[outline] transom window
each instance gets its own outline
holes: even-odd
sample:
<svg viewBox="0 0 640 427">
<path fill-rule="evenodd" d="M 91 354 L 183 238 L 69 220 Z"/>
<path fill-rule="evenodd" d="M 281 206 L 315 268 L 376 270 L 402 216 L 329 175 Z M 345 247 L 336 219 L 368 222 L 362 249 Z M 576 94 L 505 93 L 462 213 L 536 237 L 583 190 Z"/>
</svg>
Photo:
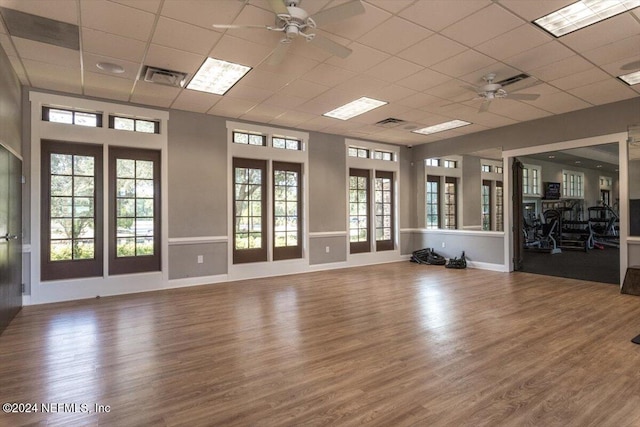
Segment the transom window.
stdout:
<svg viewBox="0 0 640 427">
<path fill-rule="evenodd" d="M 491 172 L 492 167 L 491 165 L 487 165 L 483 164 L 481 167 L 481 171 L 484 172 Z"/>
<path fill-rule="evenodd" d="M 301 150 L 301 141 L 296 139 L 281 137 L 274 136 L 272 139 L 272 144 L 274 148 L 284 149 L 291 150 Z"/>
<path fill-rule="evenodd" d="M 523 181 L 522 185 L 523 195 L 540 195 L 541 181 L 541 166 L 533 165 L 523 164 L 522 177 Z"/>
<path fill-rule="evenodd" d="M 389 161 L 393 161 L 393 153 L 385 151 L 378 150 L 374 150 L 374 159 L 379 160 Z"/>
<path fill-rule="evenodd" d="M 356 147 L 349 147 L 348 150 L 348 155 L 351 157 L 365 158 L 369 158 L 369 154 L 370 152 L 368 149 Z"/>
<path fill-rule="evenodd" d="M 77 111 L 73 110 L 49 107 L 42 107 L 42 120 L 51 122 L 92 127 L 102 127 L 102 113 Z"/>
<path fill-rule="evenodd" d="M 584 173 L 580 172 L 563 170 L 563 183 L 562 187 L 563 197 L 568 198 L 584 198 Z"/>
<path fill-rule="evenodd" d="M 240 144 L 259 146 L 266 146 L 266 135 L 245 132 L 239 131 L 233 131 L 233 143 Z"/>
<path fill-rule="evenodd" d="M 448 168 L 456 168 L 457 166 L 457 162 L 453 160 L 444 160 L 443 163 L 443 167 Z"/>
<path fill-rule="evenodd" d="M 156 134 L 160 133 L 160 122 L 155 120 L 147 120 L 109 115 L 109 128 L 118 130 L 122 130 L 146 133 L 152 133 Z"/>
<path fill-rule="evenodd" d="M 440 159 L 435 158 L 425 159 L 425 166 L 438 167 L 440 166 Z"/>
</svg>

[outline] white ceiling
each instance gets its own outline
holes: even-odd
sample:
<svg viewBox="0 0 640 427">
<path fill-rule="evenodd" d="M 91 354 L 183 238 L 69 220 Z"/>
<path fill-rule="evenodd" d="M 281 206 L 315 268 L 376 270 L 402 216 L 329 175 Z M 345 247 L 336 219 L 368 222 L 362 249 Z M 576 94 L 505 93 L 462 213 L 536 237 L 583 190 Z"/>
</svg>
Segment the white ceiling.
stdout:
<svg viewBox="0 0 640 427">
<path fill-rule="evenodd" d="M 629 87 L 614 77 L 628 72 L 620 68 L 640 59 L 640 8 L 556 39 L 530 23 L 535 19 L 570 4 L 572 0 L 364 0 L 365 14 L 325 26 L 317 33 L 348 46 L 354 52 L 344 60 L 297 39 L 283 63 L 274 67 L 265 61 L 279 41 L 279 34 L 256 29 L 214 30 L 211 24 L 273 24 L 274 16 L 265 0 L 0 0 L 0 6 L 80 26 L 81 52 L 10 36 L 0 18 L 0 42 L 22 83 L 32 87 L 217 115 L 398 144 L 415 145 L 640 96 L 640 85 Z M 207 56 L 248 65 L 254 68 L 224 96 L 152 84 L 136 79 L 145 64 L 194 74 Z M 479 101 L 468 101 L 475 95 L 460 86 L 483 84 L 482 75 L 495 71 L 498 81 L 523 72 L 535 77 L 540 83 L 521 92 L 542 94 L 536 101 L 499 100 L 492 103 L 490 112 L 478 114 Z M 473 125 L 429 136 L 413 134 L 402 127 L 387 129 L 373 124 L 390 116 L 421 127 L 455 119 L 470 121 Z M 344 122 L 321 116 L 325 112 L 363 96 L 389 101 L 388 105 Z M 312 13 L 341 4 L 345 0 L 303 0 L 299 6 Z M 117 76 L 97 69 L 96 62 L 116 62 L 126 70 Z"/>
</svg>

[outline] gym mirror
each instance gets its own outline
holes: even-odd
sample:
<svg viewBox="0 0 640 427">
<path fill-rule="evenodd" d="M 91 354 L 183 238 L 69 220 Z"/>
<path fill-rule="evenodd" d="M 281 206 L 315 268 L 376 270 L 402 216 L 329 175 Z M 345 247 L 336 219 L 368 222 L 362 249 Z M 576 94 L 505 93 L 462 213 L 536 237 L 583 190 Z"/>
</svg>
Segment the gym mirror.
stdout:
<svg viewBox="0 0 640 427">
<path fill-rule="evenodd" d="M 629 235 L 634 236 L 640 236 L 640 126 L 635 126 L 629 128 L 629 137 L 628 142 L 629 154 L 628 175 L 629 197 L 629 216 L 630 222 Z"/>
</svg>

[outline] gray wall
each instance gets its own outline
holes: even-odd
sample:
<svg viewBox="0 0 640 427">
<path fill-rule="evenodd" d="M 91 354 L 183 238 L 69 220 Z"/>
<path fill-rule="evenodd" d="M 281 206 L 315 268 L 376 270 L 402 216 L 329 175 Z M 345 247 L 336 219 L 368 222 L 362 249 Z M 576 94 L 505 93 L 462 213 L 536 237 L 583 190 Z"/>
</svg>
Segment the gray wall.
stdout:
<svg viewBox="0 0 640 427">
<path fill-rule="evenodd" d="M 482 210 L 481 199 L 481 166 L 479 157 L 471 156 L 463 156 L 462 165 L 462 194 L 463 199 L 462 208 L 462 227 L 477 227 L 481 228 L 481 214 Z"/>
<path fill-rule="evenodd" d="M 4 145 L 20 155 L 22 154 L 22 109 L 21 86 L 19 80 L 12 67 L 10 62 L 3 49 L 0 47 L 0 140 Z"/>
</svg>

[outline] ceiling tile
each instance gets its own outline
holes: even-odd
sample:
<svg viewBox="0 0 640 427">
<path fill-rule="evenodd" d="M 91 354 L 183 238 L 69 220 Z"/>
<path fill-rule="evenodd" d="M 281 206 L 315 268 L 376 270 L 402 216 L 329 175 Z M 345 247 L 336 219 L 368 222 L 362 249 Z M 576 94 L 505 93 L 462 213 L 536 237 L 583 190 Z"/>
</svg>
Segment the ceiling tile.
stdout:
<svg viewBox="0 0 640 427">
<path fill-rule="evenodd" d="M 426 69 L 396 82 L 399 85 L 418 91 L 423 91 L 447 81 L 450 80 L 450 77 L 430 69 Z"/>
<path fill-rule="evenodd" d="M 411 0 L 365 0 L 369 3 L 375 6 L 390 12 L 396 14 L 407 7 L 414 2 Z"/>
<path fill-rule="evenodd" d="M 134 81 L 107 75 L 90 72 L 84 72 L 84 93 L 86 96 L 90 96 L 121 101 L 128 101 L 132 89 L 134 84 Z"/>
<path fill-rule="evenodd" d="M 538 46 L 509 58 L 505 61 L 507 64 L 526 72 L 539 68 L 552 63 L 575 55 L 575 53 L 563 45 L 556 41 L 551 41 L 551 42 Z"/>
<path fill-rule="evenodd" d="M 344 82 L 356 76 L 355 72 L 324 63 L 323 62 L 300 77 L 303 79 L 331 87 Z"/>
<path fill-rule="evenodd" d="M 333 6 L 331 0 L 315 0 L 311 1 L 304 1 L 300 4 L 309 15 L 313 15 L 322 9 Z M 251 4 L 273 13 L 273 11 L 270 6 L 268 0 L 250 0 Z"/>
<path fill-rule="evenodd" d="M 135 86 L 134 92 L 131 98 L 131 102 L 167 108 L 171 105 L 179 93 L 181 89 L 157 84 L 150 83 L 143 81 L 138 81 Z"/>
<path fill-rule="evenodd" d="M 560 114 L 585 108 L 592 106 L 592 104 L 586 102 L 570 94 L 563 92 L 558 92 L 550 94 L 544 95 L 534 101 L 526 101 L 529 103 L 539 108 L 556 114 Z"/>
<path fill-rule="evenodd" d="M 577 0 L 546 0 L 542 1 L 538 0 L 500 0 L 500 4 L 514 13 L 522 17 L 528 21 L 533 21 L 547 14 L 558 10 L 566 6 L 575 2 Z"/>
<path fill-rule="evenodd" d="M 373 67 L 366 72 L 367 75 L 389 82 L 394 82 L 409 76 L 423 69 L 423 67 L 399 58 L 397 57 L 392 57 Z"/>
<path fill-rule="evenodd" d="M 581 54 L 597 65 L 607 64 L 626 58 L 632 57 L 638 54 L 640 43 L 640 34 L 623 39 L 595 49 L 584 52 Z"/>
<path fill-rule="evenodd" d="M 211 109 L 215 104 L 223 98 L 222 96 L 198 91 L 184 89 L 186 90 L 182 90 L 171 106 L 172 109 L 177 109 L 201 113 L 205 113 Z"/>
<path fill-rule="evenodd" d="M 4 21 L 0 19 L 0 34 L 6 34 L 7 32 L 7 30 L 3 22 Z"/>
<path fill-rule="evenodd" d="M 318 62 L 301 56 L 288 53 L 284 60 L 279 65 L 270 65 L 265 62 L 260 64 L 258 68 L 267 71 L 295 77 L 299 77 L 318 65 Z"/>
<path fill-rule="evenodd" d="M 490 110 L 491 112 L 519 121 L 525 121 L 537 119 L 551 115 L 552 114 L 528 104 L 507 99 L 502 99 L 496 100 L 491 103 Z"/>
<path fill-rule="evenodd" d="M 452 57 L 462 52 L 468 48 L 448 38 L 442 36 L 437 33 L 425 39 L 399 53 L 398 56 L 405 59 L 421 65 L 427 67 Z"/>
<path fill-rule="evenodd" d="M 594 68 L 559 79 L 548 82 L 550 85 L 555 86 L 563 90 L 567 90 L 576 88 L 598 82 L 605 80 L 610 80 L 611 78 L 608 74 L 599 69 L 594 67 Z"/>
<path fill-rule="evenodd" d="M 95 55 L 90 53 L 83 53 L 83 67 L 86 72 L 93 72 L 98 74 L 102 74 L 114 77 L 112 73 L 100 69 L 96 66 L 100 62 L 111 62 L 121 66 L 124 68 L 124 72 L 120 74 L 114 75 L 118 78 L 128 79 L 132 81 L 136 80 L 141 66 L 141 62 L 133 62 L 115 59 L 99 55 Z"/>
<path fill-rule="evenodd" d="M 128 61 L 141 62 L 145 52 L 146 47 L 146 43 L 137 40 L 116 35 L 88 28 L 83 28 L 82 35 L 83 46 L 82 44 L 83 51 L 113 58 L 123 59 Z"/>
<path fill-rule="evenodd" d="M 29 79 L 33 87 L 72 93 L 77 94 L 81 93 L 80 67 L 73 68 L 63 67 L 58 65 L 27 59 L 22 60 L 25 67 Z"/>
<path fill-rule="evenodd" d="M 373 30 L 361 37 L 358 41 L 373 48 L 389 53 L 395 54 L 428 37 L 433 33 L 426 29 L 401 18 L 393 17 L 374 28 Z"/>
<path fill-rule="evenodd" d="M 461 1 L 439 0 L 431 0 L 429 1 L 418 1 L 401 12 L 400 16 L 434 31 L 439 31 L 477 11 L 491 4 L 490 0 Z"/>
<path fill-rule="evenodd" d="M 147 53 L 144 64 L 170 70 L 185 72 L 191 75 L 195 74 L 205 60 L 205 56 L 182 51 L 175 49 L 152 44 Z"/>
<path fill-rule="evenodd" d="M 425 93 L 419 92 L 421 93 L 416 93 L 405 98 L 398 100 L 397 103 L 408 106 L 415 109 L 419 109 L 442 102 L 442 99 Z"/>
<path fill-rule="evenodd" d="M 348 45 L 352 52 L 347 58 L 330 57 L 325 63 L 356 72 L 363 72 L 390 57 L 390 55 L 386 53 L 355 42 Z"/>
<path fill-rule="evenodd" d="M 539 79 L 546 81 L 550 81 L 575 74 L 593 68 L 593 64 L 577 55 L 573 56 L 533 70 L 529 74 L 534 76 Z"/>
<path fill-rule="evenodd" d="M 18 55 L 13 46 L 10 36 L 4 34 L 0 34 L 0 45 L 8 56 L 16 56 Z"/>
<path fill-rule="evenodd" d="M 280 74 L 257 69 L 253 69 L 243 77 L 242 82 L 246 85 L 267 90 L 278 90 L 296 78 L 289 75 Z"/>
<path fill-rule="evenodd" d="M 43 17 L 72 24 L 78 25 L 78 13 L 77 6 L 78 2 L 75 0 L 48 0 L 44 1 L 40 0 L 0 0 L 0 7 L 3 7 Z"/>
<path fill-rule="evenodd" d="M 80 2 L 82 23 L 83 27 L 87 27 L 143 41 L 147 41 L 150 35 L 155 19 L 153 14 L 115 3 L 106 1 Z"/>
<path fill-rule="evenodd" d="M 161 2 L 161 0 L 109 0 L 127 6 L 143 10 L 149 12 L 154 13 L 154 14 L 158 12 Z"/>
<path fill-rule="evenodd" d="M 408 88 L 393 84 L 388 86 L 375 89 L 370 92 L 369 93 L 372 98 L 377 99 L 384 100 L 391 103 L 396 103 L 399 101 L 417 93 L 416 91 Z M 403 104 L 398 104 L 399 105 L 405 105 Z"/>
<path fill-rule="evenodd" d="M 493 5 L 480 10 L 443 30 L 442 34 L 451 38 L 461 43 L 472 47 L 505 33 L 525 23 L 523 20 L 506 11 L 494 3 Z"/>
<path fill-rule="evenodd" d="M 588 85 L 569 90 L 570 93 L 582 99 L 595 105 L 600 105 L 614 102 L 638 96 L 638 94 L 622 82 L 614 79 L 607 79 L 609 80 L 602 81 Z"/>
<path fill-rule="evenodd" d="M 368 112 L 355 117 L 351 121 L 358 123 L 374 124 L 382 120 L 392 117 L 397 117 L 410 110 L 410 107 L 403 106 L 398 104 L 388 104 Z"/>
<path fill-rule="evenodd" d="M 286 95 L 279 92 L 276 92 L 270 97 L 263 101 L 262 104 L 267 105 L 272 105 L 286 109 L 290 109 L 295 108 L 309 100 L 309 98 L 304 98 L 290 95 Z"/>
<path fill-rule="evenodd" d="M 229 97 L 241 99 L 245 100 L 250 101 L 256 104 L 263 101 L 271 96 L 276 92 L 269 90 L 259 89 L 242 84 L 242 82 L 240 82 L 233 86 L 225 95 L 225 97 Z"/>
<path fill-rule="evenodd" d="M 287 111 L 286 109 L 278 107 L 271 105 L 258 105 L 239 117 L 244 120 L 246 120 L 267 123 L 279 116 Z"/>
<path fill-rule="evenodd" d="M 213 24 L 231 24 L 244 6 L 244 2 L 238 1 L 213 1 L 191 0 L 165 0 L 162 7 L 161 15 L 202 27 L 206 29 L 211 29 Z"/>
<path fill-rule="evenodd" d="M 273 49 L 270 47 L 250 42 L 245 40 L 230 36 L 225 34 L 211 52 L 210 56 L 215 58 L 248 66 L 255 67 L 265 59 L 270 54 Z"/>
<path fill-rule="evenodd" d="M 271 123 L 276 124 L 280 126 L 293 127 L 302 127 L 303 123 L 312 119 L 317 116 L 293 110 L 290 110 L 283 113 L 279 116 L 271 121 Z"/>
<path fill-rule="evenodd" d="M 208 114 L 216 115 L 224 117 L 229 117 L 236 118 L 247 112 L 257 104 L 257 103 L 241 99 L 224 97 L 214 105 L 207 113 Z"/>
<path fill-rule="evenodd" d="M 638 55 L 620 60 L 601 66 L 602 69 L 610 74 L 615 77 L 622 75 L 627 74 L 631 72 L 630 70 L 624 70 L 621 68 L 632 62 L 640 65 L 640 50 L 639 48 Z M 640 66 L 635 66 L 636 70 L 640 70 Z"/>
<path fill-rule="evenodd" d="M 558 39 L 563 43 L 580 53 L 597 48 L 628 37 L 637 36 L 640 32 L 640 22 L 636 21 L 629 13 L 619 15 L 566 35 Z"/>
<path fill-rule="evenodd" d="M 460 77 L 460 80 L 467 82 L 474 86 L 482 86 L 486 84 L 484 77 L 491 73 L 496 74 L 495 81 L 500 81 L 520 74 L 520 71 L 499 62 L 497 62 L 468 74 Z"/>
<path fill-rule="evenodd" d="M 524 52 L 537 46 L 544 44 L 553 40 L 553 38 L 540 29 L 529 24 L 525 24 L 479 45 L 474 48 L 479 51 L 489 56 L 499 60 L 503 60 Z"/>
<path fill-rule="evenodd" d="M 227 30 L 227 34 L 250 41 L 255 43 L 268 45 L 273 48 L 283 36 L 283 32 L 268 31 L 265 26 L 274 26 L 274 13 L 249 4 L 247 4 L 240 12 L 238 16 L 233 20 L 233 25 L 245 26 L 243 25 L 251 26 L 258 25 L 266 28 L 236 28 Z M 219 24 L 224 23 L 215 21 L 213 24 Z"/>
<path fill-rule="evenodd" d="M 354 100 L 363 96 L 367 96 L 371 97 L 371 93 L 387 86 L 388 84 L 380 80 L 367 76 L 360 76 L 351 80 L 338 85 L 330 90 L 333 92 L 337 91 L 341 93 L 342 96 L 350 98 L 350 100 Z M 330 91 L 326 91 L 322 96 L 332 97 L 333 95 Z"/>
<path fill-rule="evenodd" d="M 12 37 L 13 42 L 20 57 L 24 59 L 30 59 L 41 62 L 45 62 L 64 67 L 80 69 L 80 53 L 75 50 L 60 47 L 45 43 L 43 43 L 16 37 Z"/>
<path fill-rule="evenodd" d="M 221 33 L 181 22 L 168 18 L 162 17 L 158 20 L 152 40 L 152 43 L 163 46 L 203 55 L 207 55 L 215 44 L 221 37 Z"/>
<path fill-rule="evenodd" d="M 8 56 L 9 60 L 21 83 L 26 86 L 31 86 L 26 73 L 18 57 L 16 56 Z"/>
<path fill-rule="evenodd" d="M 463 81 L 456 79 L 450 79 L 448 81 L 431 88 L 427 92 L 431 95 L 447 100 L 443 103 L 452 102 L 457 102 L 466 100 L 477 97 L 467 87 L 463 87 L 467 84 Z"/>
<path fill-rule="evenodd" d="M 468 50 L 451 58 L 441 62 L 431 67 L 434 70 L 452 77 L 456 77 L 468 74 L 472 72 L 488 66 L 496 62 L 491 58 L 472 50 Z"/>
<path fill-rule="evenodd" d="M 350 40 L 355 40 L 377 27 L 392 16 L 392 14 L 377 7 L 364 3 L 365 13 L 334 23 L 328 25 L 324 25 L 320 28 L 324 31 L 341 36 Z"/>
<path fill-rule="evenodd" d="M 296 80 L 289 83 L 285 86 L 280 89 L 279 93 L 290 96 L 294 96 L 302 98 L 309 99 L 313 98 L 321 94 L 329 89 L 327 86 L 322 85 L 311 82 L 304 80 Z"/>
</svg>

